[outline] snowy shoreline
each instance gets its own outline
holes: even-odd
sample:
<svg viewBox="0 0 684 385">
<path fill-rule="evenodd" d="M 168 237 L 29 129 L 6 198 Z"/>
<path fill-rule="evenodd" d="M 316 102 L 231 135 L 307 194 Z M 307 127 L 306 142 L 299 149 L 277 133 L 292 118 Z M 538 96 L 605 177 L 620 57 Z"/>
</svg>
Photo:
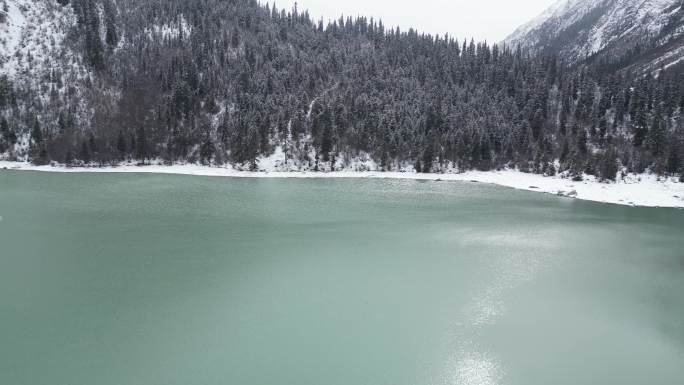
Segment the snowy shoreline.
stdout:
<svg viewBox="0 0 684 385">
<path fill-rule="evenodd" d="M 258 171 L 254 172 L 237 170 L 231 167 L 214 167 L 189 164 L 177 165 L 122 165 L 115 167 L 79 167 L 69 168 L 62 166 L 38 166 L 22 162 L 0 161 L 0 171 L 7 170 L 76 173 L 147 173 L 226 177 L 265 178 L 363 178 L 428 180 L 474 182 L 492 184 L 522 190 L 546 193 L 584 200 L 630 206 L 677 208 L 684 208 L 684 184 L 673 178 L 658 177 L 650 174 L 636 175 L 629 175 L 625 178 L 614 183 L 601 183 L 591 176 L 587 176 L 584 181 L 576 182 L 566 178 L 556 177 L 549 177 L 512 170 L 492 171 L 469 171 L 461 173 L 438 173 L 421 174 L 414 172 L 350 171 L 321 172 L 301 171 Z"/>
</svg>

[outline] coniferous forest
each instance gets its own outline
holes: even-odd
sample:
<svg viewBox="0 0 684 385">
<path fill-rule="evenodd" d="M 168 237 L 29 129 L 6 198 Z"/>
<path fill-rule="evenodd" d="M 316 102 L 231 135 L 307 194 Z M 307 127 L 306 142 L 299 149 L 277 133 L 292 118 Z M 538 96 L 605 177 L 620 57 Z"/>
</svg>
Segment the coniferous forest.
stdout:
<svg viewBox="0 0 684 385">
<path fill-rule="evenodd" d="M 55 0 L 54 5 L 76 18 L 67 32 L 62 53 L 31 64 L 41 76 L 28 83 L 0 76 L 0 152 L 10 159 L 25 157 L 36 164 L 107 165 L 131 161 L 192 162 L 257 169 L 257 159 L 281 149 L 293 165 L 312 170 L 338 170 L 360 155 L 371 157 L 383 170 L 415 169 L 420 172 L 515 167 L 523 171 L 551 175 L 562 172 L 579 179 L 584 172 L 611 181 L 624 172 L 652 172 L 664 175 L 682 175 L 684 168 L 684 66 L 678 65 L 649 74 L 622 70 L 619 63 L 588 61 L 570 66 L 547 54 L 532 55 L 516 48 L 390 27 L 370 18 L 343 18 L 327 23 L 312 20 L 307 12 L 244 0 Z"/>
</svg>

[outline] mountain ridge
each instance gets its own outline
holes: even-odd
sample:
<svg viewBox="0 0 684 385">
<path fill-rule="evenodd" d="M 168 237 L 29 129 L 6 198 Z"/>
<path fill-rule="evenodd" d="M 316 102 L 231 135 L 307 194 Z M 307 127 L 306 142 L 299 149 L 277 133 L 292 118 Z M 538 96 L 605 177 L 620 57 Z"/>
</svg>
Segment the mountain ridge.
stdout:
<svg viewBox="0 0 684 385">
<path fill-rule="evenodd" d="M 662 66 L 671 66 L 679 62 L 684 55 L 684 50 L 680 54 L 679 49 L 684 49 L 684 2 L 680 0 L 559 0 L 538 17 L 518 28 L 504 42 L 508 45 L 518 47 L 531 52 L 556 54 L 569 64 L 575 64 L 590 59 L 594 61 L 621 61 L 622 70 L 628 68 L 641 72 L 658 70 Z M 643 57 L 650 57 L 649 61 L 642 61 Z M 666 55 L 673 52 L 677 55 Z"/>
</svg>

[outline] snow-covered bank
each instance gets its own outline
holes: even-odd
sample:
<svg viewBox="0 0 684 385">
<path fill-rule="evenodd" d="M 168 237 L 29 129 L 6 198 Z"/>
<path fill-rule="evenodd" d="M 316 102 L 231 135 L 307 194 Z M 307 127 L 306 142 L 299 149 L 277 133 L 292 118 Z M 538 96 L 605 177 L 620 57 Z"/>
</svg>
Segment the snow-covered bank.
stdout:
<svg viewBox="0 0 684 385">
<path fill-rule="evenodd" d="M 253 172 L 237 170 L 229 166 L 223 167 L 211 167 L 191 164 L 167 166 L 161 165 L 138 166 L 134 165 L 123 165 L 116 167 L 69 168 L 61 166 L 37 166 L 27 163 L 0 161 L 0 169 L 21 170 L 56 172 L 142 173 L 177 174 L 207 176 L 269 178 L 384 178 L 476 182 L 493 184 L 517 189 L 562 195 L 573 198 L 606 203 L 635 206 L 684 208 L 684 184 L 673 178 L 659 178 L 653 175 L 631 175 L 615 183 L 600 183 L 594 177 L 588 176 L 581 183 L 559 177 L 548 177 L 511 170 L 482 172 L 476 171 L 448 174 L 421 174 L 413 172 L 346 171 L 326 172 L 271 172 L 265 171 Z"/>
</svg>

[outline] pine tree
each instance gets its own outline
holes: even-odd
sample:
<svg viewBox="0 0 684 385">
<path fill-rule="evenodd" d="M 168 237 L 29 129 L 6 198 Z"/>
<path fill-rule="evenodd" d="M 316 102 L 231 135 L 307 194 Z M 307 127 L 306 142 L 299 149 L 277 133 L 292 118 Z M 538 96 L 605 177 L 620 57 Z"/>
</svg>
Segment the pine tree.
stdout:
<svg viewBox="0 0 684 385">
<path fill-rule="evenodd" d="M 116 8 L 112 2 L 112 0 L 105 0 L 104 3 L 105 30 L 105 40 L 107 44 L 111 49 L 117 46 L 119 40 L 118 35 L 116 23 Z"/>
<path fill-rule="evenodd" d="M 9 145 L 9 127 L 7 121 L 4 117 L 0 117 L 0 153 L 4 152 L 8 149 Z"/>
<path fill-rule="evenodd" d="M 200 162 L 205 165 L 211 164 L 213 157 L 214 159 L 215 149 L 214 144 L 210 137 L 206 136 L 204 140 L 200 149 Z"/>
<path fill-rule="evenodd" d="M 618 170 L 618 166 L 617 157 L 614 150 L 610 149 L 602 157 L 599 171 L 599 175 L 602 180 L 607 181 L 615 181 Z"/>
<path fill-rule="evenodd" d="M 126 140 L 124 135 L 122 131 L 120 130 L 118 135 L 117 144 L 118 160 L 123 161 L 126 157 L 128 153 L 128 150 Z"/>
<path fill-rule="evenodd" d="M 31 139 L 33 144 L 37 146 L 42 144 L 43 140 L 43 135 L 41 127 L 39 122 L 37 118 L 36 118 L 34 122 L 33 128 L 31 132 Z"/>
<path fill-rule="evenodd" d="M 66 119 L 64 114 L 63 111 L 60 111 L 58 118 L 58 127 L 61 134 L 64 134 L 65 130 L 66 132 L 67 126 Z"/>
<path fill-rule="evenodd" d="M 672 145 L 669 150 L 669 154 L 666 165 L 666 170 L 669 174 L 674 175 L 680 171 L 682 167 L 682 161 L 679 154 L 680 150 L 677 145 Z"/>
<path fill-rule="evenodd" d="M 665 143 L 666 137 L 666 122 L 663 120 L 662 115 L 660 108 L 657 108 L 653 118 L 653 122 L 650 129 L 648 133 L 648 142 L 649 150 L 657 157 L 663 154 L 664 150 Z"/>
<path fill-rule="evenodd" d="M 646 138 L 647 132 L 647 119 L 645 107 L 641 100 L 641 96 L 638 92 L 632 99 L 632 106 L 630 112 L 632 119 L 633 143 L 635 147 L 640 147 L 643 143 Z"/>
<path fill-rule="evenodd" d="M 136 139 L 135 144 L 136 142 L 136 158 L 144 163 L 145 163 L 148 158 L 148 145 L 146 133 L 144 127 L 139 127 L 137 131 Z"/>
<path fill-rule="evenodd" d="M 0 135 L 7 136 L 9 133 L 9 124 L 7 120 L 4 116 L 0 116 Z"/>
<path fill-rule="evenodd" d="M 88 145 L 88 144 L 85 140 L 81 142 L 81 147 L 79 155 L 79 159 L 84 162 L 84 164 L 88 165 L 91 161 L 91 157 L 90 152 Z"/>
<path fill-rule="evenodd" d="M 238 30 L 237 27 L 234 27 L 231 33 L 231 47 L 235 49 L 238 48 L 238 47 L 240 43 L 240 35 Z"/>
<path fill-rule="evenodd" d="M 71 148 L 69 148 L 66 153 L 64 163 L 68 166 L 73 166 L 74 164 L 74 157 Z"/>
<path fill-rule="evenodd" d="M 89 158 L 92 159 L 97 159 L 99 156 L 100 151 L 96 140 L 95 139 L 95 135 L 91 132 L 90 132 L 88 137 L 87 148 L 89 152 Z"/>
<path fill-rule="evenodd" d="M 30 154 L 32 163 L 39 165 L 46 165 L 49 161 L 47 149 L 44 144 L 38 146 L 34 146 L 31 150 Z"/>
<path fill-rule="evenodd" d="M 93 0 L 83 0 L 83 16 L 85 32 L 85 51 L 88 62 L 94 68 L 99 70 L 104 68 L 104 62 L 102 42 L 100 38 L 100 21 L 97 9 Z"/>
</svg>

